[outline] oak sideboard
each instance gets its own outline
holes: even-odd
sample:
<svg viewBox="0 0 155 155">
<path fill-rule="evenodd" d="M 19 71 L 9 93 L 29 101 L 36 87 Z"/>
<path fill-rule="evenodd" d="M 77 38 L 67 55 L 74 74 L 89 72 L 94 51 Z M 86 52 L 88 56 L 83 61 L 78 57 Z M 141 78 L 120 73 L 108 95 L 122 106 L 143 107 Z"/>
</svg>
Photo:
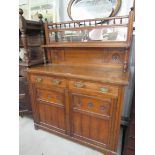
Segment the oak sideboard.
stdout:
<svg viewBox="0 0 155 155">
<path fill-rule="evenodd" d="M 50 23 L 46 22 L 44 25 L 45 28 L 46 44 L 41 47 L 47 50 L 48 63 L 30 68 L 28 71 L 29 91 L 31 96 L 32 107 L 34 119 L 34 124 L 36 129 L 42 129 L 69 139 L 87 146 L 102 152 L 105 155 L 117 155 L 117 148 L 120 129 L 120 123 L 123 104 L 124 90 L 126 85 L 128 85 L 130 74 L 128 67 L 128 62 L 130 54 L 130 48 L 132 37 L 134 12 L 132 10 L 128 16 L 120 16 L 105 18 L 64 22 L 56 23 Z"/>
</svg>

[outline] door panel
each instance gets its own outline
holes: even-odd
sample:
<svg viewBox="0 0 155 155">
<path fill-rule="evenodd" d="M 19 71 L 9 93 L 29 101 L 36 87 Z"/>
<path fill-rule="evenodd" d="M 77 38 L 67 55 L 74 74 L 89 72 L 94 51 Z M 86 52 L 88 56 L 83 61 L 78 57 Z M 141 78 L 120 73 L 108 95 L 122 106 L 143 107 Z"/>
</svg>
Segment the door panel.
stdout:
<svg viewBox="0 0 155 155">
<path fill-rule="evenodd" d="M 90 112 L 97 114 L 105 115 L 106 116 L 110 116 L 111 114 L 111 99 L 103 99 L 101 100 L 100 98 L 100 100 L 97 98 L 90 97 L 85 95 L 86 96 L 82 95 L 83 96 L 77 95 L 79 96 L 74 96 L 74 102 L 73 100 L 74 104 L 74 109 Z"/>
<path fill-rule="evenodd" d="M 82 136 L 85 137 L 89 138 L 89 134 L 90 130 L 89 132 L 90 128 L 90 117 L 87 115 L 82 115 L 81 117 L 81 121 L 82 127 L 81 125 L 82 131 Z"/>
<path fill-rule="evenodd" d="M 40 123 L 41 123 L 52 126 L 58 128 L 65 130 L 65 121 L 64 108 L 57 107 L 53 106 L 40 102 L 38 104 L 39 113 L 39 117 Z"/>
<path fill-rule="evenodd" d="M 110 122 L 109 120 L 105 120 L 100 118 L 96 118 L 93 116 L 91 116 L 83 114 L 77 112 L 73 112 L 73 135 L 80 136 L 90 139 L 100 142 L 104 144 L 106 144 L 108 143 L 109 127 Z"/>
<path fill-rule="evenodd" d="M 81 126 L 82 122 L 81 124 L 81 115 L 83 114 L 75 112 L 73 114 L 73 130 L 75 131 L 73 131 L 75 134 L 82 135 L 82 131 L 81 128 L 82 130 Z"/>
<path fill-rule="evenodd" d="M 72 130 L 71 128 L 72 136 L 78 138 L 79 138 L 88 142 L 89 142 L 108 147 L 109 140 L 109 136 L 111 131 L 111 127 L 112 115 L 114 108 L 113 109 L 115 102 L 113 99 L 109 98 L 98 98 L 87 95 L 72 93 L 70 93 L 71 108 Z"/>
<path fill-rule="evenodd" d="M 59 91 L 50 90 L 44 89 L 38 88 L 40 89 L 36 89 L 36 97 L 37 97 L 35 101 L 37 105 L 37 108 L 39 117 L 39 121 L 38 123 L 42 125 L 47 127 L 48 128 L 52 128 L 52 129 L 60 131 L 65 132 L 66 128 L 65 121 L 66 121 L 65 116 L 65 102 L 64 92 L 63 90 Z"/>
</svg>

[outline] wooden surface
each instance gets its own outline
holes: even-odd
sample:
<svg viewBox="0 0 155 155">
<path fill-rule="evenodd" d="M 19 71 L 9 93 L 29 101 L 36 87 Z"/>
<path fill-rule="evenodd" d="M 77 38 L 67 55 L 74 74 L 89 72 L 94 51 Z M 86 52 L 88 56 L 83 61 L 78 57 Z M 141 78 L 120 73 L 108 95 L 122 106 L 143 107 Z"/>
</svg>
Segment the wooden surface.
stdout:
<svg viewBox="0 0 155 155">
<path fill-rule="evenodd" d="M 116 155 L 117 146 L 120 124 L 123 96 L 124 87 L 128 81 L 128 72 L 125 73 L 120 70 L 114 69 L 105 68 L 101 67 L 98 69 L 88 66 L 75 66 L 52 64 L 47 65 L 34 67 L 28 70 L 30 89 L 34 119 L 36 127 L 37 127 L 58 133 L 62 136 L 68 135 L 75 141 L 91 147 L 104 153 L 111 151 Z M 125 74 L 125 78 L 123 77 Z"/>
<path fill-rule="evenodd" d="M 123 70 L 112 68 L 95 67 L 89 66 L 81 66 L 71 65 L 73 66 L 67 65 L 49 64 L 45 65 L 42 65 L 34 67 L 33 67 L 27 71 L 30 72 L 42 74 L 59 76 L 67 78 L 73 78 L 80 79 L 97 81 L 101 82 L 117 84 L 125 85 L 128 84 L 129 73 L 127 72 L 125 73 L 121 71 Z"/>
<path fill-rule="evenodd" d="M 24 52 L 24 58 L 19 60 L 19 80 L 20 78 L 19 85 L 19 111 L 20 115 L 31 114 L 32 116 L 32 111 L 29 93 L 28 88 L 27 75 L 27 71 L 29 67 L 39 64 L 43 63 L 43 54 L 41 46 L 44 42 L 43 41 L 43 25 L 42 18 L 38 18 L 40 19 L 39 23 L 38 21 L 33 21 L 27 20 L 22 16 L 23 14 L 23 10 L 21 9 L 19 9 L 19 48 L 20 52 L 22 49 Z"/>
<path fill-rule="evenodd" d="M 38 23 L 38 21 L 33 21 L 27 20 L 22 16 L 23 14 L 23 12 L 20 8 L 19 15 L 19 37 L 20 45 L 19 43 L 20 49 L 20 50 L 24 50 L 24 57 L 20 62 L 21 65 L 24 66 L 30 66 L 35 65 L 39 63 L 43 63 L 44 62 L 42 49 L 41 48 L 41 44 L 44 44 L 43 27 L 43 22 L 41 17 Z"/>
<path fill-rule="evenodd" d="M 68 42 L 50 43 L 48 39 L 52 28 L 49 31 L 49 26 L 54 25 L 63 24 L 67 23 L 45 23 L 46 45 L 41 47 L 47 48 L 48 64 L 46 64 L 34 67 L 28 70 L 29 92 L 30 90 L 35 129 L 43 129 L 88 146 L 100 151 L 105 155 L 116 155 L 118 141 L 119 137 L 121 116 L 122 112 L 124 93 L 125 86 L 128 84 L 129 77 L 128 64 L 128 59 L 130 48 L 132 32 L 132 11 L 129 16 L 128 33 L 128 40 L 125 42 L 116 43 L 112 42 L 95 42 L 91 43 L 83 42 L 77 43 L 79 42 L 72 43 Z M 118 17 L 110 19 L 113 20 Z"/>
<path fill-rule="evenodd" d="M 80 88 L 76 85 L 76 80 L 73 85 L 73 81 L 65 79 L 62 77 L 49 76 L 42 74 L 42 75 L 34 73 L 29 75 L 30 85 L 30 91 L 33 91 L 32 102 L 33 113 L 35 117 L 35 123 L 39 126 L 45 126 L 45 127 L 61 133 L 69 135 L 76 139 L 86 142 L 91 146 L 92 143 L 96 149 L 102 150 L 104 153 L 104 148 L 116 151 L 117 147 L 117 140 L 116 136 L 119 131 L 119 126 L 120 112 L 116 111 L 116 107 L 122 104 L 120 99 L 122 88 L 114 85 L 102 84 L 103 83 L 93 82 L 89 81 L 89 86 L 92 89 L 87 89 L 86 87 Z M 107 93 L 101 92 L 100 88 L 109 88 Z M 60 84 L 53 84 L 53 79 L 60 80 Z M 88 85 L 88 81 L 83 81 L 84 84 Z M 118 122 L 115 127 L 114 122 Z M 96 85 L 100 87 L 97 90 Z"/>
<path fill-rule="evenodd" d="M 81 42 L 77 43 L 71 42 L 72 43 L 65 42 L 61 43 L 57 42 L 58 43 L 52 42 L 51 44 L 43 45 L 41 46 L 44 47 L 48 48 L 53 47 L 101 47 L 99 48 L 105 47 L 109 47 L 109 46 L 114 48 L 118 48 L 122 47 L 125 48 L 129 48 L 130 46 L 130 44 L 127 44 L 125 41 L 124 43 L 117 41 L 109 42 L 105 42 L 101 44 L 101 42 L 97 42 L 93 41 L 91 42 Z"/>
</svg>

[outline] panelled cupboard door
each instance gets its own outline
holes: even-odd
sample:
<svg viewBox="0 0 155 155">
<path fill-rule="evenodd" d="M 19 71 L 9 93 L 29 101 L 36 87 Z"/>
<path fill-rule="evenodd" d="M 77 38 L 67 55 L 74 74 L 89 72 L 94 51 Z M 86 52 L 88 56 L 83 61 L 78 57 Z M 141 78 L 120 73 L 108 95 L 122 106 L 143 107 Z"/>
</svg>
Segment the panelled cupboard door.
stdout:
<svg viewBox="0 0 155 155">
<path fill-rule="evenodd" d="M 35 101 L 35 103 L 37 108 L 38 122 L 39 124 L 60 132 L 65 133 L 66 126 L 65 123 L 65 100 L 64 91 L 52 90 L 45 89 L 41 88 L 36 88 Z"/>
<path fill-rule="evenodd" d="M 110 98 L 103 98 L 76 93 L 70 92 L 70 98 L 71 104 L 70 109 L 71 107 L 71 124 L 72 122 L 71 129 L 71 135 L 76 138 L 83 140 L 89 143 L 89 142 L 102 147 L 109 148 L 110 140 L 110 136 L 112 132 L 112 119 L 116 104 L 117 100 L 118 99 Z"/>
</svg>

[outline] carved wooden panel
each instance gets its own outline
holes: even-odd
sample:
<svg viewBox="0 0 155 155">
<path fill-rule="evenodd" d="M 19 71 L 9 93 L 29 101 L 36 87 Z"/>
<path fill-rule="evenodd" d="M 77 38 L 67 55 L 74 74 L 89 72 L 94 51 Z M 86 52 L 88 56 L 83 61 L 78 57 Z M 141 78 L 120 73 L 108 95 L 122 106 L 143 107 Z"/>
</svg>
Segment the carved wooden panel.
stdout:
<svg viewBox="0 0 155 155">
<path fill-rule="evenodd" d="M 36 46 L 37 47 L 29 47 L 28 49 L 29 57 L 31 61 L 38 59 L 43 59 L 43 53 L 41 48 Z"/>
<path fill-rule="evenodd" d="M 41 89 L 37 89 L 37 93 L 38 97 L 37 95 L 38 100 L 47 102 L 51 105 L 56 105 L 62 107 L 64 107 L 64 97 L 62 93 L 48 90 Z"/>
<path fill-rule="evenodd" d="M 108 144 L 109 129 L 110 123 L 109 121 L 104 119 L 95 117 L 78 112 L 74 112 L 73 115 L 73 136 L 77 137 L 85 141 L 90 142 L 95 144 L 95 143 L 99 145 L 104 145 L 104 146 Z"/>
<path fill-rule="evenodd" d="M 65 123 L 64 108 L 61 107 L 60 109 L 60 107 L 52 106 L 48 104 L 46 104 L 42 102 L 38 102 L 39 118 L 40 123 L 50 126 L 51 126 L 61 129 L 65 130 Z"/>
<path fill-rule="evenodd" d="M 74 96 L 74 105 L 73 110 L 79 110 L 89 112 L 96 114 L 102 114 L 100 115 L 110 116 L 111 114 L 111 99 L 97 99 L 92 97 L 88 97 L 83 95 L 84 96 Z"/>
<path fill-rule="evenodd" d="M 84 141 L 92 143 L 96 145 L 106 147 L 108 148 L 110 144 L 109 143 L 111 137 L 109 136 L 112 134 L 112 130 L 111 123 L 113 119 L 112 113 L 114 113 L 114 108 L 115 104 L 116 104 L 114 100 L 110 98 L 97 98 L 92 96 L 80 94 L 75 93 L 71 92 L 71 101 L 72 101 L 71 105 L 72 131 L 71 130 L 73 137 L 79 138 Z"/>
<path fill-rule="evenodd" d="M 27 35 L 27 42 L 28 46 L 39 46 L 41 49 L 40 45 L 42 44 L 42 42 L 40 34 L 35 34 L 37 33 L 33 34 L 34 33 Z"/>
<path fill-rule="evenodd" d="M 125 54 L 121 49 L 112 49 L 104 48 L 106 49 L 99 48 L 101 49 L 91 48 L 70 48 L 60 48 L 59 50 L 55 49 L 51 50 L 48 51 L 48 56 L 49 62 L 57 64 L 78 64 L 83 65 L 88 64 L 93 65 L 91 64 L 102 65 L 109 65 L 113 64 L 117 65 L 115 67 L 119 66 L 123 66 L 123 65 Z"/>
<path fill-rule="evenodd" d="M 103 54 L 103 63 L 114 64 L 123 64 L 125 53 L 123 51 L 119 50 L 118 51 L 115 49 L 107 49 Z"/>
<path fill-rule="evenodd" d="M 65 121 L 65 108 L 64 93 L 60 92 L 56 90 L 54 91 L 55 90 L 38 89 L 37 87 L 35 97 L 35 102 L 37 109 L 37 113 L 39 119 L 38 122 L 43 125 L 52 128 L 54 128 L 54 130 L 59 130 L 57 131 L 62 132 L 64 133 L 66 128 Z"/>
</svg>

